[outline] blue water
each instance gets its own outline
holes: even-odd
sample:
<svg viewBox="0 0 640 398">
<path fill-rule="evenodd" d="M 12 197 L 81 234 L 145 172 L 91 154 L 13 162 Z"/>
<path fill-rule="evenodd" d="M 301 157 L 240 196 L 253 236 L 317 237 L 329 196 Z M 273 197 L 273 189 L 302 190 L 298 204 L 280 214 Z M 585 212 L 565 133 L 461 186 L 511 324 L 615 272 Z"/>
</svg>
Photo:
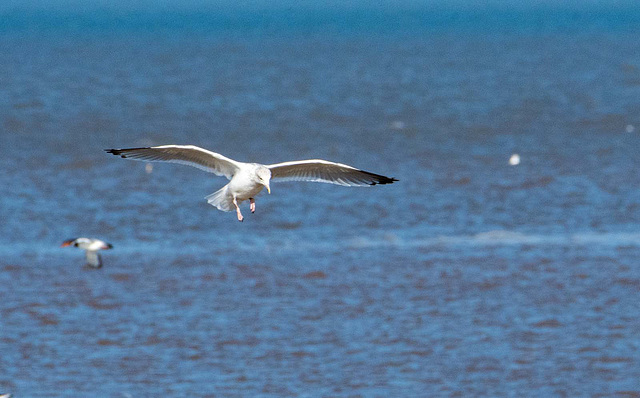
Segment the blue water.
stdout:
<svg viewBox="0 0 640 398">
<path fill-rule="evenodd" d="M 7 15 L 0 38 L 0 390 L 19 397 L 86 396 L 114 397 L 166 395 L 179 396 L 640 396 L 640 267 L 640 137 L 640 40 L 632 23 L 639 14 L 558 14 L 563 18 L 500 19 L 446 16 L 423 21 L 410 12 L 382 26 L 350 17 L 332 25 L 328 16 L 288 23 L 257 18 L 248 25 L 205 15 L 165 25 L 169 17 L 136 16 L 126 20 Z M 103 149 L 172 143 L 199 145 L 238 160 L 267 163 L 322 157 L 400 179 L 394 185 L 354 188 L 308 183 L 272 183 L 272 194 L 258 196 L 255 215 L 244 206 L 245 223 L 208 205 L 204 199 L 227 181 L 190 167 L 156 163 L 149 174 L 143 164 L 104 154 Z M 59 244 L 75 236 L 99 237 L 113 244 L 100 270 L 83 268 L 83 253 Z M 521 165 L 508 166 L 511 153 L 521 154 Z"/>
</svg>

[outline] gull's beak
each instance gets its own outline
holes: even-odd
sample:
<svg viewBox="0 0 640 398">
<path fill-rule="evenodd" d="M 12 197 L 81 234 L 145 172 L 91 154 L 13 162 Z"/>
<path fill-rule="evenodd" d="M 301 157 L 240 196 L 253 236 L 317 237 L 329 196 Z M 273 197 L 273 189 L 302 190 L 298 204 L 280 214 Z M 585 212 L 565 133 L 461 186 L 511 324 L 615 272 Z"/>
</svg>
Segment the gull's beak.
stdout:
<svg viewBox="0 0 640 398">
<path fill-rule="evenodd" d="M 262 184 L 267 190 L 269 194 L 271 193 L 270 186 L 270 175 L 269 177 L 263 178 L 260 179 L 260 180 Z"/>
<path fill-rule="evenodd" d="M 66 241 L 62 243 L 60 247 L 66 247 L 71 245 L 71 242 L 67 241 Z"/>
</svg>

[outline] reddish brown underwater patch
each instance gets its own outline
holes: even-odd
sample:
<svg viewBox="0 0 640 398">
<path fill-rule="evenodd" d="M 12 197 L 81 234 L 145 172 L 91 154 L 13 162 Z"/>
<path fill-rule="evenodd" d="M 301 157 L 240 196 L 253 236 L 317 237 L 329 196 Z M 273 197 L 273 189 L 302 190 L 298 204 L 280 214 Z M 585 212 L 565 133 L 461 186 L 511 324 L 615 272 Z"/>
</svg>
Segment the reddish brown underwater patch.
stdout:
<svg viewBox="0 0 640 398">
<path fill-rule="evenodd" d="M 306 279 L 325 279 L 327 276 L 324 272 L 320 271 L 313 271 L 303 275 L 303 278 Z"/>
<path fill-rule="evenodd" d="M 298 358 L 309 357 L 315 356 L 313 353 L 305 351 L 296 351 L 291 353 L 293 356 Z"/>
<path fill-rule="evenodd" d="M 111 275 L 112 280 L 121 281 L 127 281 L 131 279 L 133 275 L 129 274 L 123 273 L 120 273 Z"/>
<path fill-rule="evenodd" d="M 121 344 L 117 341 L 108 339 L 99 339 L 96 343 L 97 345 L 104 346 L 117 346 Z"/>
<path fill-rule="evenodd" d="M 562 326 L 562 325 L 558 320 L 554 319 L 550 319 L 546 320 L 543 320 L 532 325 L 535 327 L 546 327 L 553 328 Z"/>
<path fill-rule="evenodd" d="M 592 362 L 597 362 L 601 363 L 610 364 L 625 363 L 632 362 L 632 358 L 630 357 L 619 357 L 601 356 L 603 357 L 594 358 L 593 357 Z"/>
<path fill-rule="evenodd" d="M 87 304 L 89 306 L 96 309 L 103 309 L 107 310 L 112 309 L 117 309 L 123 306 L 121 304 L 113 303 L 111 304 L 107 303 L 103 303 L 94 299 L 88 301 Z"/>
<path fill-rule="evenodd" d="M 624 397 L 636 398 L 640 398 L 640 391 L 618 391 L 614 394 L 617 396 Z"/>
</svg>

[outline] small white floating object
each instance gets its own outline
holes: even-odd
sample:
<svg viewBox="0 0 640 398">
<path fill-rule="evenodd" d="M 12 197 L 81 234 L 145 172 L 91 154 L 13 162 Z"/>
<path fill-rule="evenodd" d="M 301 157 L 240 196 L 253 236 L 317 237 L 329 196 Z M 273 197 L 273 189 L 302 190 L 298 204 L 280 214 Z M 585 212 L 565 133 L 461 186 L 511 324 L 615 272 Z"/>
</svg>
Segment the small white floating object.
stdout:
<svg viewBox="0 0 640 398">
<path fill-rule="evenodd" d="M 512 154 L 509 160 L 509 164 L 513 166 L 520 164 L 520 156 L 517 154 Z"/>
<path fill-rule="evenodd" d="M 633 125 L 629 124 L 626 127 L 626 132 L 629 133 L 633 133 L 635 129 L 635 127 Z"/>
<path fill-rule="evenodd" d="M 396 130 L 400 130 L 404 129 L 406 125 L 405 124 L 403 121 L 395 121 L 391 123 L 391 127 Z"/>
<path fill-rule="evenodd" d="M 153 164 L 149 163 L 146 163 L 145 168 L 145 170 L 147 174 L 151 174 L 153 170 Z"/>
</svg>

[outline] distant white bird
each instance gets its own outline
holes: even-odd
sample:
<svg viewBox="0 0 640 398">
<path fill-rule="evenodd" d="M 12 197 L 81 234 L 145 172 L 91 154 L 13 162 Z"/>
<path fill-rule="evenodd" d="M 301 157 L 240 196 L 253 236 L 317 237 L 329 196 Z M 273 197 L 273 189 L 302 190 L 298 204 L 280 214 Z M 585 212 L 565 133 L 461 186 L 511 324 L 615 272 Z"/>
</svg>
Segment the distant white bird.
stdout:
<svg viewBox="0 0 640 398">
<path fill-rule="evenodd" d="M 61 246 L 62 247 L 72 246 L 77 247 L 86 251 L 86 255 L 87 265 L 94 268 L 98 268 L 102 267 L 102 261 L 100 256 L 97 250 L 103 250 L 112 249 L 114 246 L 101 240 L 82 237 L 78 238 L 70 239 L 63 242 Z"/>
<path fill-rule="evenodd" d="M 509 160 L 509 164 L 513 166 L 519 165 L 521 160 L 519 155 L 516 153 L 514 154 L 512 154 Z"/>
<path fill-rule="evenodd" d="M 238 204 L 249 199 L 251 213 L 255 212 L 255 196 L 265 187 L 270 194 L 270 180 L 293 181 L 308 181 L 329 183 L 347 186 L 371 186 L 379 184 L 390 184 L 399 180 L 357 169 L 347 165 L 318 159 L 286 162 L 268 165 L 239 162 L 218 154 L 193 145 L 166 145 L 153 147 L 120 149 L 106 149 L 107 152 L 121 157 L 144 161 L 159 161 L 186 164 L 217 175 L 225 177 L 231 181 L 218 191 L 205 197 L 209 203 L 222 211 L 231 211 L 236 210 L 238 221 L 244 221 Z"/>
</svg>

